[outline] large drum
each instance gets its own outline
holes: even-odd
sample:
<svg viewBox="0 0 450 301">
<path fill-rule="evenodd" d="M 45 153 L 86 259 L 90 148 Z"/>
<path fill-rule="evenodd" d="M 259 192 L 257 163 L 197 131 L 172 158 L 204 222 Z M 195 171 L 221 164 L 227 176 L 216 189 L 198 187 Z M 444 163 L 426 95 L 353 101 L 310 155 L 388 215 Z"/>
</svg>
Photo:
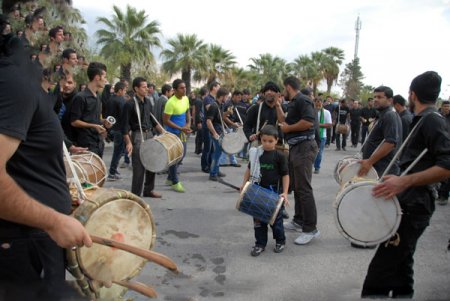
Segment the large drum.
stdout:
<svg viewBox="0 0 450 301">
<path fill-rule="evenodd" d="M 239 127 L 236 131 L 233 131 L 228 133 L 224 133 L 221 139 L 220 138 L 220 143 L 223 151 L 226 153 L 230 155 L 239 153 L 244 147 L 244 146 L 247 141 L 247 139 L 243 131 L 243 127 Z"/>
<path fill-rule="evenodd" d="M 333 206 L 335 209 L 335 222 L 340 232 L 345 238 L 358 245 L 363 246 L 373 246 L 389 239 L 395 234 L 399 226 L 401 219 L 401 210 L 397 197 L 387 200 L 383 198 L 375 198 L 372 194 L 372 189 L 378 182 L 365 180 L 360 182 L 348 183 L 344 189 L 339 193 Z"/>
<path fill-rule="evenodd" d="M 86 190 L 87 199 L 71 214 L 82 223 L 90 234 L 114 240 L 149 250 L 154 246 L 156 235 L 154 220 L 149 205 L 135 195 L 125 190 L 95 188 Z M 92 280 L 109 281 L 115 281 L 128 280 L 139 274 L 147 260 L 127 252 L 94 243 L 91 248 L 79 248 L 75 250 L 65 250 L 68 262 L 67 267 L 70 273 L 75 277 L 80 288 L 85 295 L 91 298 L 99 298 L 107 300 L 115 300 L 124 295 L 127 289 L 120 286 L 114 285 L 110 288 L 101 288 Z"/>
<path fill-rule="evenodd" d="M 345 124 L 338 124 L 336 127 L 336 133 L 338 134 L 347 135 L 349 132 L 349 126 Z"/>
<path fill-rule="evenodd" d="M 268 224 L 273 225 L 278 214 L 280 209 L 284 202 L 282 198 L 276 193 L 268 189 L 262 187 L 258 185 L 247 182 L 244 187 L 237 202 L 236 207 L 241 212 L 248 214 L 261 221 Z"/>
<path fill-rule="evenodd" d="M 146 169 L 152 172 L 160 172 L 165 170 L 169 167 L 178 163 L 182 159 L 184 150 L 183 145 L 180 139 L 175 135 L 166 131 L 164 134 L 155 137 L 151 139 L 146 140 L 141 144 L 140 149 L 140 158 L 143 165 Z"/>
<path fill-rule="evenodd" d="M 361 166 L 362 165 L 358 162 L 352 161 L 354 162 L 350 162 L 341 168 L 341 170 L 339 174 L 340 184 L 342 185 L 346 183 L 357 176 Z M 378 174 L 375 168 L 371 167 L 371 168 L 367 174 L 363 177 L 361 178 L 372 180 L 377 180 L 378 178 Z"/>
<path fill-rule="evenodd" d="M 105 164 L 103 160 L 96 154 L 92 152 L 87 152 L 79 154 L 69 156 L 71 158 L 76 172 L 81 183 L 87 182 L 101 187 L 105 182 L 107 174 L 107 169 Z M 73 175 L 71 170 L 65 158 L 64 159 L 67 180 L 69 183 L 73 181 Z"/>
<path fill-rule="evenodd" d="M 341 184 L 340 174 L 345 166 L 353 162 L 356 162 L 361 159 L 360 157 L 352 155 L 353 156 L 346 156 L 339 160 L 336 164 L 334 171 L 334 177 L 337 183 L 340 184 Z"/>
</svg>

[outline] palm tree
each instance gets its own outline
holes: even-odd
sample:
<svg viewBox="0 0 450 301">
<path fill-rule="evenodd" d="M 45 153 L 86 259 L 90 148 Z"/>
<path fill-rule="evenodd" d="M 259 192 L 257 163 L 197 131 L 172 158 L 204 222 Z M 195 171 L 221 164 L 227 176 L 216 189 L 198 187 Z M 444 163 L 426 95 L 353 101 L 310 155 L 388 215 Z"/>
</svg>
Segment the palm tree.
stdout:
<svg viewBox="0 0 450 301">
<path fill-rule="evenodd" d="M 193 71 L 200 70 L 207 65 L 206 61 L 207 45 L 201 40 L 199 40 L 195 34 L 189 35 L 178 34 L 175 39 L 169 39 L 168 42 L 170 48 L 166 49 L 161 52 L 161 57 L 163 57 L 164 61 L 162 65 L 163 69 L 171 75 L 181 72 L 181 78 L 186 83 L 187 93 L 189 94 L 191 90 L 191 82 Z"/>
<path fill-rule="evenodd" d="M 323 62 L 323 74 L 326 81 L 327 87 L 327 94 L 330 95 L 332 85 L 337 81 L 340 72 L 339 68 L 342 63 L 344 59 L 344 51 L 338 48 L 334 47 L 329 47 L 322 50 L 325 55 Z"/>
<path fill-rule="evenodd" d="M 283 79 L 287 76 L 289 70 L 288 65 L 285 60 L 279 57 L 275 56 L 275 57 L 268 53 L 264 54 L 260 54 L 259 58 L 252 58 L 249 60 L 253 63 L 248 66 L 250 70 L 256 72 L 259 76 L 257 83 L 261 86 L 268 81 L 272 81 L 276 83 L 281 87 L 283 83 Z"/>
<path fill-rule="evenodd" d="M 117 6 L 113 6 L 114 14 L 111 18 L 101 17 L 97 18 L 97 22 L 105 25 L 108 29 L 101 29 L 96 32 L 99 38 L 97 42 L 103 46 L 100 52 L 105 58 L 120 63 L 121 77 L 130 81 L 132 64 L 137 62 L 146 64 L 146 63 L 155 61 L 153 55 L 149 50 L 153 47 L 161 47 L 160 41 L 157 35 L 160 34 L 159 23 L 156 21 L 147 22 L 148 17 L 144 10 L 138 11 L 127 4 L 126 13 L 122 12 Z"/>
<path fill-rule="evenodd" d="M 223 82 L 231 76 L 231 71 L 235 64 L 236 64 L 235 57 L 230 51 L 224 49 L 220 46 L 215 44 L 209 44 L 208 46 L 205 64 L 204 68 L 198 69 L 195 75 L 194 73 L 194 78 L 199 80 L 206 79 L 208 84 L 213 81 L 218 81 Z"/>
</svg>

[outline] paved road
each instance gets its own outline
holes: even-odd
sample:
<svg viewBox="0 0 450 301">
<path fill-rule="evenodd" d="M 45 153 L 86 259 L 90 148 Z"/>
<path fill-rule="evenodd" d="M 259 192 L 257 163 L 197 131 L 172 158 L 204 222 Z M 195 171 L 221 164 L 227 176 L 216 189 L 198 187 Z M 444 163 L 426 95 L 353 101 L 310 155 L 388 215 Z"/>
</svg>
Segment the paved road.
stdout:
<svg viewBox="0 0 450 301">
<path fill-rule="evenodd" d="M 333 147 L 325 150 L 323 165 L 320 175 L 313 175 L 313 184 L 318 212 L 318 226 L 322 235 L 307 246 L 296 246 L 293 242 L 298 235 L 287 231 L 287 247 L 282 254 L 273 253 L 274 242 L 271 236 L 265 252 L 256 258 L 250 256 L 250 250 L 254 243 L 252 218 L 234 209 L 239 193 L 219 183 L 208 181 L 208 175 L 200 171 L 200 156 L 193 154 L 193 139 L 189 140 L 187 156 L 180 169 L 180 177 L 186 189 L 186 193 L 182 194 L 171 191 L 169 187 L 164 185 L 165 175 L 157 175 L 156 190 L 164 195 L 162 199 L 144 198 L 150 204 L 157 227 L 157 241 L 155 250 L 171 257 L 182 272 L 177 276 L 152 263 L 147 264 L 137 279 L 156 288 L 160 300 L 307 300 L 358 300 L 366 270 L 375 250 L 351 249 L 350 243 L 341 236 L 335 225 L 332 206 L 338 187 L 332 176 L 335 163 L 342 156 L 356 153 L 355 149 L 349 149 L 345 152 L 336 152 Z M 430 225 L 419 242 L 415 258 L 415 300 L 450 300 L 450 254 L 445 250 L 450 236 L 450 206 L 438 206 Z M 221 168 L 227 175 L 225 180 L 240 186 L 244 170 L 244 164 L 241 168 L 229 167 Z M 130 190 L 131 185 L 131 170 L 119 169 L 125 179 L 108 183 L 104 186 Z M 109 144 L 104 155 L 105 162 L 109 166 L 112 148 Z M 126 296 L 139 300 L 147 299 L 130 291 Z M 287 210 L 292 215 L 293 207 Z"/>
</svg>

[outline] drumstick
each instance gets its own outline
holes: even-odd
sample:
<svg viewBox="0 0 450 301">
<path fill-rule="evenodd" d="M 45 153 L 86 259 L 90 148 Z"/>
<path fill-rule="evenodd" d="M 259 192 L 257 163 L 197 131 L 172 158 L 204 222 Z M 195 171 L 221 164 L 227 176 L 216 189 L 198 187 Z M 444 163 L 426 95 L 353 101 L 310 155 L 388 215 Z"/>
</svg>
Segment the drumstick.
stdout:
<svg viewBox="0 0 450 301">
<path fill-rule="evenodd" d="M 240 187 L 238 187 L 232 184 L 227 182 L 220 178 L 219 178 L 218 182 L 234 189 L 238 191 L 240 191 Z"/>
<path fill-rule="evenodd" d="M 120 280 L 121 281 L 112 281 L 112 283 L 122 286 L 135 291 L 147 297 L 152 298 L 156 298 L 157 294 L 155 290 L 151 287 L 144 284 L 143 283 L 134 281 L 132 282 Z"/>
<path fill-rule="evenodd" d="M 164 255 L 156 252 L 137 247 L 126 244 L 113 240 L 100 237 L 94 235 L 90 235 L 93 242 L 99 244 L 107 246 L 116 248 L 128 252 L 146 259 L 164 267 L 174 272 L 175 274 L 179 272 L 177 267 L 175 263 L 171 259 Z"/>
</svg>

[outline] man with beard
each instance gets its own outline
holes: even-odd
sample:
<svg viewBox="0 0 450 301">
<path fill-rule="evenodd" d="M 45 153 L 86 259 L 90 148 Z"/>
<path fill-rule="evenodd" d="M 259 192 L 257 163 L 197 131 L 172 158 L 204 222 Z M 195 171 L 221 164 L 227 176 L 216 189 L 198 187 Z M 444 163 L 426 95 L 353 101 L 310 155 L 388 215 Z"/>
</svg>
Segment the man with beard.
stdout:
<svg viewBox="0 0 450 301">
<path fill-rule="evenodd" d="M 374 90 L 374 105 L 377 110 L 379 115 L 368 139 L 362 150 L 363 160 L 360 161 L 361 165 L 358 176 L 362 177 L 366 175 L 373 166 L 380 177 L 383 174 L 400 146 L 402 142 L 402 124 L 399 116 L 392 108 L 393 96 L 393 92 L 391 88 L 384 86 L 380 86 Z M 397 175 L 399 174 L 398 160 L 395 161 L 390 170 L 386 173 Z"/>
<path fill-rule="evenodd" d="M 352 107 L 350 110 L 350 119 L 351 133 L 351 137 L 352 147 L 356 149 L 359 139 L 360 132 L 361 126 L 361 120 L 360 122 L 361 112 L 362 112 L 359 103 L 359 101 L 355 100 L 354 99 Z"/>
<path fill-rule="evenodd" d="M 294 77 L 289 77 L 284 80 L 284 85 L 289 101 L 286 118 L 281 106 L 281 98 L 276 103 L 276 107 L 278 119 L 280 123 L 280 127 L 289 145 L 289 157 L 290 175 L 293 176 L 295 207 L 295 214 L 293 220 L 284 224 L 284 228 L 287 230 L 302 232 L 295 241 L 295 244 L 302 245 L 310 243 L 312 239 L 319 237 L 320 233 L 317 227 L 317 211 L 312 186 L 311 184 L 313 163 L 318 151 L 318 147 L 315 138 L 315 131 L 316 114 L 312 99 L 300 93 L 300 81 Z"/>
<path fill-rule="evenodd" d="M 406 108 L 406 100 L 400 95 L 394 95 L 393 100 L 394 108 L 399 115 L 401 119 L 402 123 L 402 141 L 404 141 L 409 133 L 410 127 L 413 117 L 412 113 Z"/>
<path fill-rule="evenodd" d="M 76 128 L 76 145 L 83 147 L 87 147 L 90 151 L 96 153 L 99 157 L 103 157 L 104 143 L 103 139 L 107 136 L 106 128 L 112 127 L 105 119 L 101 119 L 101 103 L 98 97 L 99 91 L 105 87 L 106 81 L 106 67 L 103 63 L 93 62 L 89 64 L 87 71 L 89 82 L 85 91 L 77 93 L 73 100 L 70 119 L 71 121 L 71 125 Z"/>
<path fill-rule="evenodd" d="M 336 145 L 336 151 L 340 151 L 342 145 L 342 150 L 346 151 L 346 141 L 348 136 L 348 132 L 346 133 L 339 133 L 337 130 L 339 126 L 339 125 L 343 125 L 347 126 L 347 122 L 349 117 L 350 110 L 345 99 L 341 99 L 340 103 L 335 109 L 334 113 L 335 119 L 335 123 L 336 131 L 335 129 Z"/>
<path fill-rule="evenodd" d="M 427 152 L 422 158 L 405 176 L 399 176 L 392 175 L 384 177 L 382 182 L 375 186 L 372 192 L 375 197 L 390 199 L 397 195 L 403 214 L 397 233 L 400 239 L 396 245 L 389 240 L 380 244 L 369 266 L 362 290 L 361 297 L 366 298 L 388 298 L 391 294 L 392 298 L 413 298 L 414 291 L 413 266 L 414 262 L 413 258 L 418 240 L 428 225 L 435 209 L 433 191 L 429 185 L 444 180 L 450 176 L 450 139 L 448 127 L 444 118 L 437 113 L 435 104 L 440 92 L 441 78 L 435 71 L 428 71 L 414 78 L 410 84 L 409 101 L 414 108 L 415 116 L 411 125 L 412 129 L 418 124 L 402 154 L 400 160 L 401 171 L 407 169 L 425 148 Z M 382 98 L 391 96 L 387 89 L 377 88 L 375 94 L 378 101 Z M 376 200 L 382 202 L 385 200 Z"/>
<path fill-rule="evenodd" d="M 77 84 L 74 79 L 73 74 L 66 70 L 61 77 L 59 84 L 58 90 L 60 91 L 57 96 L 57 103 L 56 107 L 60 107 L 57 113 L 60 117 L 61 123 L 65 136 L 71 141 L 76 141 L 76 131 L 71 124 L 70 117 L 73 103 L 73 99 L 77 92 L 76 87 Z"/>
</svg>

